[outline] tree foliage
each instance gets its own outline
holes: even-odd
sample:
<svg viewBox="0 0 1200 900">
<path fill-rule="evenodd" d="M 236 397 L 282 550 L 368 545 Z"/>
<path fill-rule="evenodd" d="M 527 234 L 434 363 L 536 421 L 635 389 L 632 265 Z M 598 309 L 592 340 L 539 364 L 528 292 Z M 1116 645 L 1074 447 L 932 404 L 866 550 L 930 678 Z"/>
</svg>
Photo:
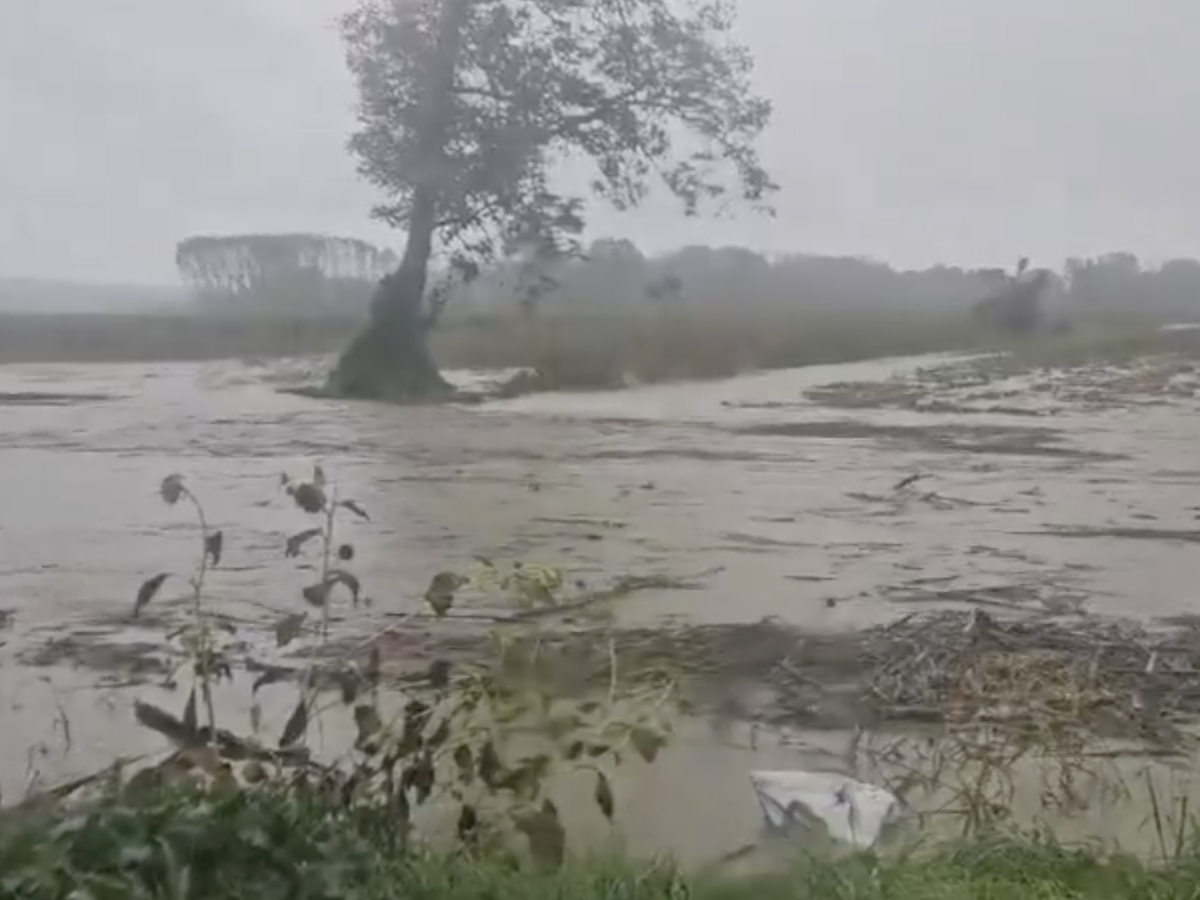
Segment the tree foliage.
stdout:
<svg viewBox="0 0 1200 900">
<path fill-rule="evenodd" d="M 628 315 L 669 307 L 695 312 L 734 310 L 742 314 L 821 311 L 842 314 L 885 310 L 966 315 L 973 305 L 1004 292 L 1015 280 L 1011 267 L 962 267 L 943 263 L 909 270 L 865 257 L 820 255 L 799 253 L 764 255 L 742 247 L 692 246 L 661 255 L 645 255 L 629 241 L 604 239 L 593 242 L 579 258 L 559 260 L 543 270 L 556 287 L 540 299 L 542 309 L 549 314 Z M 1041 282 L 1041 304 L 1050 319 L 1069 312 L 1142 313 L 1185 318 L 1200 313 L 1200 260 L 1176 259 L 1151 267 L 1128 253 L 1109 253 L 1086 259 L 1074 258 L 1052 268 L 1031 267 L 1020 283 Z M 517 264 L 505 261 L 486 268 L 476 283 L 455 292 L 449 307 L 466 316 L 507 315 L 521 308 Z"/>
<path fill-rule="evenodd" d="M 277 307 L 293 311 L 301 307 L 340 305 L 356 301 L 361 305 L 374 283 L 397 265 L 397 255 L 358 239 L 305 233 L 192 236 L 177 243 L 175 264 L 182 279 L 201 303 L 212 306 L 263 307 Z"/>
<path fill-rule="evenodd" d="M 997 276 L 988 270 L 989 281 L 996 281 L 996 286 L 990 295 L 975 303 L 971 311 L 976 321 L 996 331 L 1015 336 L 1029 335 L 1039 330 L 1046 318 L 1042 300 L 1055 276 L 1047 270 L 1041 269 L 1029 272 L 1029 258 L 1021 258 L 1018 263 L 1014 274 L 1010 276 L 1002 272 Z"/>
<path fill-rule="evenodd" d="M 350 143 L 363 175 L 388 196 L 374 215 L 397 227 L 409 226 L 418 187 L 433 187 L 437 195 L 436 226 L 446 240 L 486 254 L 510 253 L 531 242 L 555 247 L 581 233 L 583 198 L 556 193 L 551 185 L 555 166 L 580 153 L 593 163 L 590 190 L 622 210 L 638 206 L 656 180 L 680 199 L 691 216 L 734 195 L 763 208 L 774 189 L 753 145 L 770 118 L 771 107 L 751 91 L 752 58 L 733 38 L 733 5 L 722 0 L 673 4 L 665 0 L 366 0 L 343 20 L 349 64 L 360 89 L 359 125 Z M 444 145 L 430 152 L 425 102 L 440 52 L 437 27 L 454 4 L 463 6 L 454 71 L 442 114 L 448 121 Z"/>
<path fill-rule="evenodd" d="M 754 143 L 770 120 L 771 104 L 755 95 L 751 84 L 752 56 L 734 37 L 733 4 L 724 0 L 362 0 L 342 21 L 348 64 L 359 89 L 358 129 L 349 142 L 361 174 L 385 195 L 373 215 L 409 234 L 399 271 L 378 291 L 371 328 L 344 355 L 332 380 L 343 392 L 373 396 L 417 393 L 438 381 L 420 334 L 432 327 L 442 304 L 427 301 L 429 263 L 436 251 L 447 251 L 451 272 L 468 283 L 488 261 L 520 255 L 527 270 L 578 251 L 589 196 L 604 199 L 620 210 L 637 207 L 657 184 L 678 198 L 686 215 L 725 210 L 736 200 L 766 211 L 775 187 L 760 160 Z M 568 161 L 587 166 L 587 189 L 572 193 L 559 187 L 560 167 Z M 526 279 L 531 297 L 550 288 L 537 276 Z"/>
</svg>

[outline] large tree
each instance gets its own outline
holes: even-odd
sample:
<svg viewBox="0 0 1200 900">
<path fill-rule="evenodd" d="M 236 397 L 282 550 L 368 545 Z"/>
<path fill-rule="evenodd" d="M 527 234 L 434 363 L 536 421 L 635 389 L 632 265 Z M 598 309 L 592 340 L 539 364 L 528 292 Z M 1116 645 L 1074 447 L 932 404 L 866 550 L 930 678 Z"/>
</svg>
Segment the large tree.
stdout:
<svg viewBox="0 0 1200 900">
<path fill-rule="evenodd" d="M 562 192 L 554 185 L 562 160 L 588 160 L 592 172 L 587 193 L 623 210 L 638 206 L 657 182 L 678 197 L 689 216 L 742 199 L 763 210 L 776 187 L 761 164 L 754 144 L 770 119 L 771 106 L 751 89 L 752 57 L 735 38 L 732 4 L 726 0 L 362 0 L 342 21 L 348 64 L 359 90 L 358 128 L 349 143 L 361 173 L 387 197 L 373 212 L 376 217 L 408 233 L 400 266 L 377 287 L 370 324 L 344 353 L 329 380 L 332 392 L 373 399 L 427 400 L 447 393 L 426 342 L 453 280 L 469 280 L 491 261 L 515 253 L 543 261 L 575 250 L 584 226 L 585 197 Z M 429 277 L 434 254 L 444 260 L 439 278 Z"/>
</svg>

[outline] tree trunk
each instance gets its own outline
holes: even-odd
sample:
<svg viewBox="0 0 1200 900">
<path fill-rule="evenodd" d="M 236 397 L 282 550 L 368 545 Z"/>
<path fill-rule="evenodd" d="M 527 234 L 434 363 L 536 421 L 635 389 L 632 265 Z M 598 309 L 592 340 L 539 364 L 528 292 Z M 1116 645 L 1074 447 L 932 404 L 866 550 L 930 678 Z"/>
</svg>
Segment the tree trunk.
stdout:
<svg viewBox="0 0 1200 900">
<path fill-rule="evenodd" d="M 453 111 L 453 89 L 460 48 L 472 0 L 444 0 L 439 22 L 435 63 L 430 75 L 420 136 L 420 158 L 429 162 L 423 168 L 431 175 L 414 186 L 405 253 L 397 270 L 382 280 L 372 301 L 370 321 L 344 352 L 327 383 L 327 392 L 340 396 L 406 403 L 438 401 L 452 395 L 454 391 L 441 375 L 430 351 L 428 337 L 437 316 L 425 310 L 424 298 L 437 221 L 438 200 L 444 173 L 441 163 Z"/>
<path fill-rule="evenodd" d="M 430 351 L 428 339 L 430 325 L 422 303 L 422 293 L 414 279 L 406 278 L 402 265 L 397 272 L 383 279 L 377 288 L 371 306 L 371 317 L 367 325 L 342 354 L 328 381 L 327 391 L 337 396 L 400 403 L 432 402 L 448 398 L 454 391 L 441 375 Z"/>
</svg>

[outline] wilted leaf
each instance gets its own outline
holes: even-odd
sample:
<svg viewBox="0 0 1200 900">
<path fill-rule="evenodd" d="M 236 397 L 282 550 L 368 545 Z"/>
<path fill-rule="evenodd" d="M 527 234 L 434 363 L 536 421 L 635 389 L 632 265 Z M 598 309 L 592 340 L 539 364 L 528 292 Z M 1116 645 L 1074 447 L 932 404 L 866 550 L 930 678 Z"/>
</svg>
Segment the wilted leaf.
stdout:
<svg viewBox="0 0 1200 900">
<path fill-rule="evenodd" d="M 431 591 L 426 593 L 425 598 L 435 615 L 440 618 L 445 617 L 453 606 L 454 594 L 450 592 L 435 593 Z"/>
<path fill-rule="evenodd" d="M 255 784 L 266 780 L 269 775 L 261 763 L 254 761 L 250 761 L 245 764 L 242 769 L 242 777 L 245 782 L 249 784 Z"/>
<path fill-rule="evenodd" d="M 133 610 L 133 616 L 137 617 L 145 606 L 152 601 L 171 573 L 159 573 L 143 582 L 138 589 Z"/>
<path fill-rule="evenodd" d="M 361 704 L 354 707 L 354 718 L 358 734 L 356 744 L 360 749 L 371 738 L 380 732 L 383 727 L 383 722 L 378 712 L 373 705 Z"/>
<path fill-rule="evenodd" d="M 461 744 L 455 748 L 453 755 L 453 760 L 458 771 L 459 781 L 465 785 L 471 783 L 474 779 L 473 753 L 467 744 Z"/>
<path fill-rule="evenodd" d="M 374 687 L 378 686 L 380 680 L 382 668 L 381 653 L 378 644 L 374 643 L 369 648 L 367 662 L 363 674 L 364 679 L 370 687 Z"/>
<path fill-rule="evenodd" d="M 186 769 L 198 769 L 210 775 L 216 775 L 222 771 L 226 765 L 214 748 L 197 746 L 185 749 L 177 755 L 177 761 Z"/>
<path fill-rule="evenodd" d="M 477 812 L 472 805 L 464 804 L 461 809 L 457 824 L 457 833 L 460 840 L 465 844 L 471 844 L 477 836 L 479 823 Z"/>
<path fill-rule="evenodd" d="M 229 659 L 223 652 L 213 650 L 202 653 L 198 652 L 195 662 L 195 671 L 197 675 L 202 677 L 206 674 L 214 678 L 223 678 L 231 679 L 233 674 L 232 665 Z"/>
<path fill-rule="evenodd" d="M 531 770 L 526 766 L 519 766 L 514 768 L 502 771 L 495 781 L 495 789 L 513 792 L 514 796 L 528 798 L 536 793 Z"/>
<path fill-rule="evenodd" d="M 135 717 L 140 724 L 163 735 L 172 741 L 181 745 L 190 746 L 198 742 L 200 738 L 199 731 L 187 728 L 182 720 L 154 705 L 141 701 L 135 701 L 134 706 Z"/>
<path fill-rule="evenodd" d="M 219 766 L 214 773 L 210 773 L 213 779 L 214 786 L 228 792 L 240 789 L 240 784 L 231 764 L 227 762 L 221 762 Z"/>
<path fill-rule="evenodd" d="M 195 687 L 193 687 L 186 702 L 182 720 L 183 725 L 187 730 L 195 731 L 198 727 L 197 700 Z"/>
<path fill-rule="evenodd" d="M 514 579 L 517 603 L 523 608 L 532 608 L 538 606 L 550 606 L 554 604 L 555 599 L 549 588 L 537 581 L 526 579 Z"/>
<path fill-rule="evenodd" d="M 415 763 L 406 770 L 402 778 L 402 783 L 407 787 L 414 789 L 416 793 L 416 800 L 418 804 L 424 803 L 432 793 L 435 784 L 436 774 L 431 754 L 425 751 Z"/>
<path fill-rule="evenodd" d="M 326 584 L 331 589 L 334 584 L 342 584 L 351 592 L 353 604 L 358 605 L 361 593 L 361 585 L 358 578 L 351 573 L 344 570 L 338 569 L 330 572 L 327 578 Z"/>
<path fill-rule="evenodd" d="M 522 565 L 514 562 L 514 571 L 507 580 L 507 586 L 515 592 L 517 601 L 523 606 L 530 607 L 539 605 L 548 606 L 555 606 L 557 593 L 562 588 L 563 576 L 560 570 L 540 565 Z"/>
<path fill-rule="evenodd" d="M 304 613 L 293 613 L 284 616 L 274 624 L 274 631 L 277 647 L 281 648 L 287 646 L 301 634 L 307 617 Z"/>
<path fill-rule="evenodd" d="M 303 738 L 308 728 L 309 720 L 307 698 L 302 695 L 285 725 L 280 741 L 280 746 L 285 748 L 294 745 Z"/>
<path fill-rule="evenodd" d="M 412 699 L 405 706 L 404 712 L 405 716 L 405 724 L 414 728 L 419 731 L 424 729 L 430 717 L 432 710 L 429 705 L 418 699 Z"/>
<path fill-rule="evenodd" d="M 183 476 L 178 474 L 173 474 L 164 478 L 160 485 L 160 495 L 166 504 L 173 505 L 179 501 L 183 495 L 185 491 Z"/>
<path fill-rule="evenodd" d="M 430 664 L 428 676 L 431 686 L 435 689 L 443 689 L 449 686 L 452 669 L 452 663 L 447 660 L 439 659 L 434 661 Z"/>
<path fill-rule="evenodd" d="M 542 785 L 549 775 L 552 764 L 552 757 L 543 753 L 522 759 L 519 764 L 518 771 L 522 772 L 522 776 L 515 787 L 515 791 L 519 796 L 523 795 L 531 798 L 537 795 Z"/>
<path fill-rule="evenodd" d="M 565 833 L 559 818 L 557 808 L 547 797 L 539 810 L 525 812 L 514 817 L 514 825 L 528 840 L 531 853 L 536 860 L 546 866 L 560 867 L 565 859 Z"/>
<path fill-rule="evenodd" d="M 339 502 L 339 506 L 344 507 L 361 519 L 365 521 L 370 521 L 370 517 L 366 511 L 355 500 L 344 500 Z"/>
<path fill-rule="evenodd" d="M 285 556 L 291 558 L 299 555 L 304 545 L 310 540 L 318 536 L 322 533 L 320 528 L 310 528 L 293 535 L 287 539 L 285 549 Z"/>
<path fill-rule="evenodd" d="M 549 718 L 545 724 L 546 733 L 552 740 L 558 740 L 578 730 L 582 724 L 582 720 L 576 713 L 568 711 L 559 713 Z"/>
<path fill-rule="evenodd" d="M 507 725 L 512 723 L 523 717 L 528 710 L 524 703 L 514 701 L 495 700 L 491 708 L 493 718 L 498 724 Z"/>
<path fill-rule="evenodd" d="M 261 672 L 252 684 L 252 693 L 256 693 L 262 688 L 269 685 L 283 682 L 291 679 L 295 673 L 293 670 L 280 666 L 271 666 Z"/>
<path fill-rule="evenodd" d="M 223 549 L 223 535 L 222 531 L 218 530 L 207 535 L 204 542 L 204 552 L 211 560 L 212 565 L 215 567 L 220 565 Z"/>
<path fill-rule="evenodd" d="M 502 763 L 493 743 L 489 740 L 480 751 L 478 762 L 477 771 L 481 781 L 490 788 L 494 788 L 502 767 Z"/>
<path fill-rule="evenodd" d="M 327 500 L 325 492 L 320 486 L 312 483 L 289 484 L 288 489 L 296 505 L 305 512 L 315 514 L 326 510 Z"/>
<path fill-rule="evenodd" d="M 666 738 L 662 733 L 643 726 L 634 726 L 630 731 L 629 735 L 630 743 L 645 762 L 654 763 L 660 749 L 666 744 Z"/>
<path fill-rule="evenodd" d="M 407 829 L 411 818 L 411 808 L 405 789 L 391 792 L 394 805 L 395 819 L 399 822 L 403 829 Z"/>
<path fill-rule="evenodd" d="M 342 804 L 347 807 L 351 806 L 355 800 L 366 776 L 362 770 L 357 770 L 348 777 L 344 779 L 340 787 L 340 799 Z"/>
<path fill-rule="evenodd" d="M 315 583 L 302 589 L 302 595 L 306 602 L 316 607 L 323 607 L 327 604 L 330 587 L 329 581 L 322 583 Z"/>
<path fill-rule="evenodd" d="M 394 749 L 399 758 L 407 758 L 421 749 L 422 742 L 419 726 L 414 726 L 410 721 L 406 720 L 402 728 L 400 738 Z"/>
<path fill-rule="evenodd" d="M 611 786 L 607 777 L 604 773 L 598 771 L 596 786 L 594 792 L 594 799 L 605 817 L 611 822 L 613 818 L 615 802 Z"/>
<path fill-rule="evenodd" d="M 462 576 L 450 571 L 442 571 L 433 576 L 425 594 L 425 599 L 437 617 L 444 617 L 451 609 L 454 601 L 456 592 L 468 580 Z"/>
<path fill-rule="evenodd" d="M 450 720 L 446 718 L 442 718 L 434 732 L 426 739 L 426 746 L 436 750 L 446 743 L 450 735 L 451 729 Z"/>
<path fill-rule="evenodd" d="M 124 784 L 122 793 L 131 798 L 140 798 L 150 796 L 160 796 L 165 782 L 164 772 L 165 765 L 141 768 Z"/>
<path fill-rule="evenodd" d="M 362 680 L 358 672 L 349 668 L 343 668 L 333 673 L 333 679 L 341 693 L 343 703 L 347 705 L 354 704 L 358 697 L 362 684 Z"/>
</svg>

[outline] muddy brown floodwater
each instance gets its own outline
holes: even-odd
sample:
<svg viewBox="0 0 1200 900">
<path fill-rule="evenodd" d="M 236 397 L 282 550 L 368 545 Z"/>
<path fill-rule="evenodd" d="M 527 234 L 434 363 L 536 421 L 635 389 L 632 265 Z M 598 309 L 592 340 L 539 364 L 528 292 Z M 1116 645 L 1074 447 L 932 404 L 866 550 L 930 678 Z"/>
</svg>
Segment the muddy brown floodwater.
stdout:
<svg viewBox="0 0 1200 900">
<path fill-rule="evenodd" d="M 1200 568 L 1200 423 L 1194 370 L 1178 363 L 982 377 L 977 362 L 927 357 L 751 375 L 719 383 L 643 387 L 618 393 L 535 396 L 475 406 L 405 410 L 309 399 L 279 391 L 315 368 L 312 361 L 0 368 L 0 616 L 1 694 L 0 788 L 12 797 L 36 771 L 50 779 L 93 769 L 117 755 L 159 746 L 133 724 L 129 705 L 152 690 L 135 678 L 159 637 L 128 622 L 136 585 L 156 571 L 188 572 L 194 558 L 195 528 L 183 509 L 164 507 L 156 491 L 162 476 L 181 472 L 202 499 L 212 526 L 225 532 L 225 560 L 210 582 L 212 601 L 230 614 L 261 618 L 261 604 L 287 606 L 312 575 L 282 557 L 283 540 L 299 528 L 298 512 L 278 491 L 281 471 L 302 474 L 319 459 L 347 495 L 369 507 L 372 522 L 344 524 L 373 608 L 337 624 L 340 636 L 364 635 L 418 607 L 431 575 L 478 555 L 565 566 L 573 577 L 595 584 L 622 573 L 699 579 L 687 589 L 643 590 L 614 604 L 618 625 L 645 628 L 665 623 L 752 624 L 771 617 L 817 634 L 839 633 L 895 619 L 916 609 L 992 603 L 1040 614 L 1109 614 L 1147 619 L 1200 614 L 1195 587 Z M 686 723 L 662 764 L 623 774 L 624 825 L 632 838 L 694 858 L 709 857 L 753 839 L 759 817 L 745 774 L 751 769 L 828 764 L 845 738 L 835 733 L 747 744 L 744 735 Z"/>
</svg>

